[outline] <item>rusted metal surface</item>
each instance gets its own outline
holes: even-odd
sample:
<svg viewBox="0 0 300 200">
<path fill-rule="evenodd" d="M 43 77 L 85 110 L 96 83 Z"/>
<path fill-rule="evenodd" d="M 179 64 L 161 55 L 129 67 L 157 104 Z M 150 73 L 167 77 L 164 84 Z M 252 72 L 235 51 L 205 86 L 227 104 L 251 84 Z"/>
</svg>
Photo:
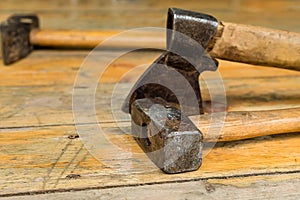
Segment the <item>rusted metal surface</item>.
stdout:
<svg viewBox="0 0 300 200">
<path fill-rule="evenodd" d="M 218 62 L 205 53 L 205 50 L 208 46 L 211 39 L 216 34 L 218 23 L 216 19 L 208 15 L 198 13 L 194 12 L 171 8 L 168 13 L 167 32 L 167 49 L 147 70 L 140 78 L 131 90 L 123 106 L 123 111 L 131 113 L 131 108 L 130 107 L 136 99 L 147 98 L 153 98 L 160 97 L 166 101 L 178 104 L 182 112 L 188 115 L 203 113 L 202 101 L 200 91 L 198 79 L 201 72 L 208 70 L 212 71 L 217 70 Z"/>
<path fill-rule="evenodd" d="M 132 132 L 138 143 L 151 160 L 161 169 L 167 173 L 177 173 L 190 171 L 198 169 L 202 162 L 201 154 L 202 152 L 202 134 L 197 128 L 185 115 L 199 114 L 203 114 L 202 100 L 198 81 L 200 73 L 207 70 L 213 71 L 217 69 L 218 62 L 210 57 L 205 51 L 214 35 L 217 31 L 218 23 L 216 19 L 208 15 L 172 8 L 168 11 L 167 29 L 167 49 L 147 70 L 140 78 L 130 92 L 123 106 L 124 111 L 131 113 L 132 123 Z"/>
<path fill-rule="evenodd" d="M 138 143 L 151 160 L 162 170 L 167 173 L 177 173 L 195 170 L 199 168 L 202 162 L 202 134 L 198 128 L 178 109 L 173 105 L 164 101 L 160 98 L 152 99 L 148 99 L 139 99 L 133 102 L 131 109 L 132 127 L 132 133 Z"/>
<path fill-rule="evenodd" d="M 30 31 L 35 28 L 39 28 L 39 21 L 36 15 L 13 15 L 6 21 L 1 24 L 1 44 L 3 61 L 5 65 L 7 65 L 19 60 L 20 59 L 25 57 L 33 50 L 33 46 L 30 43 Z"/>
<path fill-rule="evenodd" d="M 151 65 L 131 90 L 123 106 L 124 111 L 131 113 L 130 105 L 137 99 L 146 98 L 155 98 L 159 97 L 168 102 L 177 104 L 184 113 L 189 115 L 203 113 L 202 102 L 198 80 L 200 73 L 195 67 L 180 56 L 166 51 Z M 203 70 L 216 70 L 216 63 L 208 57 L 204 56 L 203 55 L 201 63 L 197 66 Z"/>
<path fill-rule="evenodd" d="M 167 32 L 167 49 L 170 51 L 177 51 L 177 49 L 185 49 L 180 53 L 184 53 L 180 56 L 187 57 L 193 59 L 197 59 L 197 56 L 202 55 L 217 32 L 218 28 L 218 23 L 217 19 L 212 16 L 206 14 L 190 11 L 174 8 L 169 8 L 168 12 L 167 25 L 167 29 L 172 30 Z M 194 45 L 195 43 L 193 41 L 197 42 L 200 45 Z"/>
</svg>

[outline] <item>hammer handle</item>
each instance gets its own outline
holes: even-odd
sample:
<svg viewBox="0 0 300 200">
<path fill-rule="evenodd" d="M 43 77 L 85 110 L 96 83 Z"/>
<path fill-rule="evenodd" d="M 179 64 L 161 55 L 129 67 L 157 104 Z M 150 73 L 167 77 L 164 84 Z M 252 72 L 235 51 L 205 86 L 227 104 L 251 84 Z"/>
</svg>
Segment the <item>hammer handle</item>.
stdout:
<svg viewBox="0 0 300 200">
<path fill-rule="evenodd" d="M 209 52 L 212 57 L 233 61 L 241 62 L 258 65 L 263 65 L 289 69 L 300 71 L 300 34 L 291 32 L 247 25 L 230 23 L 224 22 L 220 22 L 217 34 L 214 39 L 215 43 L 211 51 Z"/>
<path fill-rule="evenodd" d="M 107 39 L 112 36 L 116 36 L 109 43 L 105 43 L 101 46 L 108 48 L 159 48 L 164 49 L 165 47 L 164 33 L 157 31 L 138 30 L 133 32 L 126 32 L 120 36 L 117 35 L 123 31 L 117 30 L 102 30 L 97 31 L 69 30 L 47 30 L 35 29 L 30 32 L 30 41 L 32 45 L 46 47 L 67 48 L 88 49 L 92 49 Z"/>
<path fill-rule="evenodd" d="M 232 141 L 244 139 L 270 135 L 283 133 L 300 132 L 300 108 L 295 108 L 293 109 L 272 110 L 264 111 L 248 111 L 246 112 L 242 111 L 232 112 L 227 113 L 226 119 L 223 127 L 220 132 L 213 130 L 215 128 L 211 126 L 211 115 L 207 114 L 195 116 L 191 116 L 190 118 L 203 134 L 204 140 L 208 142 L 219 141 Z M 212 131 L 209 131 L 211 127 Z"/>
</svg>

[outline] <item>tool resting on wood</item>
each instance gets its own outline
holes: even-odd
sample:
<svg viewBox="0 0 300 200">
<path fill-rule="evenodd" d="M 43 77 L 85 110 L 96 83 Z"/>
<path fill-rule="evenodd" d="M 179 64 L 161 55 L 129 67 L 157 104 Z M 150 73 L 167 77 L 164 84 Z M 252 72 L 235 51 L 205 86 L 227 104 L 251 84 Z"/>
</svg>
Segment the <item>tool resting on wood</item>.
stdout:
<svg viewBox="0 0 300 200">
<path fill-rule="evenodd" d="M 214 124 L 213 119 L 219 122 L 223 122 L 223 115 L 214 119 L 211 114 L 207 114 L 187 117 L 177 108 L 161 99 L 138 99 L 132 105 L 131 114 L 132 132 L 137 142 L 153 162 L 166 173 L 176 173 L 195 170 L 201 166 L 202 162 L 201 156 L 202 152 L 203 142 L 232 141 L 276 134 L 296 132 L 300 132 L 300 108 L 265 111 L 250 111 L 228 112 L 223 125 L 218 124 Z"/>
<path fill-rule="evenodd" d="M 168 13 L 167 26 L 167 36 L 163 37 L 160 33 L 142 32 L 138 34 L 127 35 L 128 37 L 110 44 L 107 48 L 141 48 L 145 46 L 153 48 L 164 48 L 163 41 L 167 40 L 166 51 L 149 67 L 130 92 L 123 106 L 124 111 L 131 113 L 132 121 L 132 131 L 141 147 L 160 169 L 168 173 L 175 173 L 189 171 L 198 169 L 202 162 L 202 141 L 228 141 L 281 133 L 299 131 L 299 109 L 289 110 L 246 112 L 238 112 L 228 113 L 223 129 L 218 132 L 210 132 L 210 115 L 204 113 L 198 79 L 201 72 L 208 70 L 216 70 L 218 66 L 217 58 L 234 61 L 296 70 L 300 71 L 300 34 L 284 31 L 246 25 L 221 22 L 209 15 L 179 9 L 171 8 Z M 58 48 L 93 48 L 110 36 L 114 35 L 120 31 L 89 31 L 43 30 L 39 28 L 39 21 L 36 15 L 14 15 L 1 24 L 1 45 L 4 64 L 10 64 L 25 57 L 33 50 L 34 46 Z M 171 75 L 174 70 L 182 75 L 192 87 L 196 101 L 195 105 L 190 99 L 191 93 L 187 94 L 182 82 L 176 79 Z M 147 111 L 157 104 L 161 106 L 150 115 Z M 173 84 L 175 91 L 161 86 L 166 83 Z M 179 49 L 183 55 L 175 54 Z M 150 81 L 159 84 L 149 84 Z M 180 106 L 173 107 L 174 103 Z M 197 48 L 196 42 L 201 48 Z M 183 34 L 186 38 L 179 35 Z"/>
<path fill-rule="evenodd" d="M 292 109 L 268 111 L 244 112 L 229 112 L 225 119 L 224 112 L 209 114 L 204 114 L 198 78 L 201 72 L 209 70 L 213 71 L 217 69 L 218 63 L 214 58 L 219 58 L 242 62 L 267 65 L 296 70 L 300 70 L 300 34 L 273 30 L 264 28 L 233 24 L 224 22 L 220 23 L 212 16 L 195 12 L 171 8 L 168 13 L 167 28 L 172 31 L 167 31 L 167 49 L 144 73 L 132 88 L 123 106 L 123 111 L 131 113 L 132 131 L 135 139 L 151 160 L 166 173 L 176 173 L 196 170 L 201 166 L 203 142 L 229 141 L 289 132 L 300 132 L 300 108 Z M 212 116 L 216 116 L 217 125 L 213 123 Z M 204 50 L 208 51 L 213 58 L 208 56 Z M 221 128 L 223 120 L 225 120 L 223 128 Z"/>
</svg>

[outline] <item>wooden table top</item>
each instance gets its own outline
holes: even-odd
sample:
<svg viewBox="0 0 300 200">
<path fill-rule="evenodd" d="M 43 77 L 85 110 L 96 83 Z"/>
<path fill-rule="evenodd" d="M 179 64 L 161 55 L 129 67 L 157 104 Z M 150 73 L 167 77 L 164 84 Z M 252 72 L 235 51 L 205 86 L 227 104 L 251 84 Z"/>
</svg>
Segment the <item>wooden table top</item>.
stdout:
<svg viewBox="0 0 300 200">
<path fill-rule="evenodd" d="M 95 198 L 111 199 L 160 198 L 186 199 L 205 198 L 219 199 L 228 198 L 232 199 L 279 198 L 288 197 L 292 199 L 300 198 L 300 174 L 300 133 L 287 133 L 238 141 L 217 143 L 213 149 L 209 149 L 204 152 L 203 164 L 199 170 L 193 172 L 170 175 L 165 174 L 155 167 L 138 146 L 130 134 L 130 120 L 119 118 L 122 99 L 139 76 L 156 57 L 160 55 L 159 51 L 140 51 L 128 53 L 113 61 L 107 67 L 101 60 L 90 59 L 88 64 L 96 69 L 105 70 L 99 79 L 95 97 L 96 117 L 109 145 L 91 151 L 77 135 L 74 116 L 72 110 L 72 96 L 78 71 L 89 54 L 88 50 L 70 50 L 36 49 L 26 58 L 10 66 L 0 65 L 0 142 L 0 197 L 9 199 L 46 198 L 53 199 L 62 198 L 66 199 Z M 167 7 L 176 7 L 209 13 L 222 20 L 238 23 L 244 23 L 300 32 L 300 2 L 292 0 L 261 1 L 257 0 L 194 1 L 136 1 L 124 0 L 98 1 L 94 0 L 82 1 L 77 0 L 63 1 L 59 0 L 41 1 L 1 0 L 0 5 L 0 21 L 4 20 L 10 15 L 16 13 L 37 13 L 41 20 L 41 27 L 47 29 L 126 29 L 149 26 L 154 27 L 165 27 Z M 227 98 L 228 112 L 245 110 L 249 111 L 294 108 L 300 106 L 300 72 L 260 66 L 256 66 L 220 60 L 219 72 L 223 80 Z M 201 89 L 204 100 L 210 100 L 209 92 L 202 79 Z M 115 55 L 116 50 L 95 51 L 95 55 Z M 95 125 L 92 121 L 85 121 L 82 125 L 88 130 Z M 216 80 L 214 76 L 207 73 L 208 83 Z M 89 73 L 86 78 L 96 78 Z M 113 103 L 111 103 L 112 95 L 116 95 Z M 114 154 L 116 148 L 120 154 Z"/>
</svg>

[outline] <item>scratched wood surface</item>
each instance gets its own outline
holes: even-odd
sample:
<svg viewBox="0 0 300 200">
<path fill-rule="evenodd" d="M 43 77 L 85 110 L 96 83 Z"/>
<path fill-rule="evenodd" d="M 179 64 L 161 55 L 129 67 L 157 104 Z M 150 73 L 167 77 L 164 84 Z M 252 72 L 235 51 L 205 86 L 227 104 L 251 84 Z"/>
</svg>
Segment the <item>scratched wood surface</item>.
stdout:
<svg viewBox="0 0 300 200">
<path fill-rule="evenodd" d="M 124 187 L 101 189 L 94 189 L 78 191 L 54 193 L 30 195 L 31 196 L 13 196 L 4 198 L 8 200 L 32 200 L 46 198 L 50 200 L 63 199 L 77 200 L 82 199 L 125 199 L 132 200 L 139 199 L 142 195 L 144 199 L 172 199 L 176 200 L 189 199 L 234 199 L 238 200 L 243 199 L 274 199 L 278 200 L 285 199 L 295 199 L 298 193 L 299 175 L 295 174 L 289 174 L 279 176 L 281 177 L 270 175 L 245 177 L 241 178 L 237 177 L 236 178 L 218 179 L 198 180 L 186 182 L 168 183 L 156 185 L 148 185 Z"/>
<path fill-rule="evenodd" d="M 99 70 L 106 69 L 100 78 L 95 96 L 96 115 L 108 143 L 104 146 L 99 145 L 93 149 L 84 145 L 84 140 L 78 139 L 72 109 L 72 96 L 77 73 L 89 53 L 88 51 L 40 50 L 35 51 L 27 58 L 9 67 L 0 64 L 0 143 L 0 196 L 26 195 L 30 193 L 53 192 L 75 189 L 80 190 L 121 186 L 133 186 L 143 184 L 158 184 L 162 183 L 206 179 L 213 182 L 241 187 L 259 180 L 265 180 L 266 175 L 272 175 L 275 180 L 266 181 L 265 185 L 279 184 L 284 179 L 291 180 L 299 177 L 300 143 L 299 133 L 284 134 L 234 142 L 217 143 L 213 149 L 206 148 L 202 168 L 195 172 L 173 175 L 165 175 L 155 167 L 142 152 L 130 135 L 130 123 L 128 117 L 120 111 L 122 99 L 135 81 L 146 68 L 161 52 L 155 51 L 140 51 L 127 54 L 117 59 L 108 66 L 96 59 L 89 59 L 89 65 Z M 16 12 L 34 12 L 40 15 L 43 28 L 72 28 L 76 29 L 127 28 L 146 26 L 157 26 L 164 27 L 166 8 L 172 6 L 208 12 L 227 21 L 279 28 L 300 32 L 299 19 L 300 3 L 296 1 L 266 1 L 234 0 L 211 2 L 189 1 L 185 4 L 180 1 L 146 1 L 142 2 L 132 1 L 62 1 L 29 1 L 21 7 L 17 4 L 24 1 L 4 1 L 0 1 L 0 20 L 4 20 L 9 15 Z M 223 79 L 227 100 L 227 111 L 293 108 L 300 106 L 300 73 L 291 71 L 220 61 L 219 72 Z M 214 73 L 207 73 L 202 76 L 201 87 L 206 106 L 208 111 L 210 97 L 208 86 L 217 89 L 217 79 Z M 89 121 L 78 125 L 92 131 L 94 123 Z M 95 52 L 95 56 L 103 54 L 113 58 L 115 51 Z M 116 101 L 110 102 L 113 94 Z M 227 182 L 222 180 L 231 176 Z M 92 74 L 88 79 L 96 78 Z M 234 177 L 240 177 L 238 182 Z M 292 173 L 296 176 L 287 176 Z"/>
</svg>

